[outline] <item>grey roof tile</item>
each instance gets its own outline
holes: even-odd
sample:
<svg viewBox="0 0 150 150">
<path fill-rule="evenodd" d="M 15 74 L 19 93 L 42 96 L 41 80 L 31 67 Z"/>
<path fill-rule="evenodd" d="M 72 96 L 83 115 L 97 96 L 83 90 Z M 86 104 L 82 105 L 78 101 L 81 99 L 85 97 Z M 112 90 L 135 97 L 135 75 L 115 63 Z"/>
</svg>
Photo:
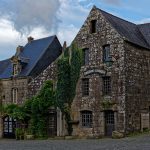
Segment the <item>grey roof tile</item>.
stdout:
<svg viewBox="0 0 150 150">
<path fill-rule="evenodd" d="M 139 26 L 135 24 L 120 18 L 106 12 L 98 8 L 97 8 L 102 14 L 106 19 L 116 30 L 119 34 L 125 38 L 125 40 L 126 40 L 137 45 L 141 46 L 145 48 L 150 49 L 150 40 L 147 39 L 150 39 L 147 34 L 146 31 L 147 30 L 149 30 L 149 34 L 150 32 L 150 27 L 149 25 L 145 26 L 146 25 L 140 26 L 141 31 L 140 29 L 139 31 Z M 141 32 L 142 30 L 142 34 Z"/>
<path fill-rule="evenodd" d="M 23 52 L 22 50 L 18 56 L 20 59 L 21 63 L 24 63 L 24 66 L 21 72 L 18 76 L 33 76 L 33 77 L 37 75 L 49 65 L 56 59 L 58 58 L 62 51 L 62 47 L 56 36 L 53 36 L 45 38 L 42 39 L 34 40 L 31 42 L 26 44 L 24 47 Z M 0 62 L 0 78 L 10 78 L 12 75 L 12 65 L 10 59 L 7 60 L 1 61 Z M 46 57 L 45 55 L 46 53 Z"/>
</svg>

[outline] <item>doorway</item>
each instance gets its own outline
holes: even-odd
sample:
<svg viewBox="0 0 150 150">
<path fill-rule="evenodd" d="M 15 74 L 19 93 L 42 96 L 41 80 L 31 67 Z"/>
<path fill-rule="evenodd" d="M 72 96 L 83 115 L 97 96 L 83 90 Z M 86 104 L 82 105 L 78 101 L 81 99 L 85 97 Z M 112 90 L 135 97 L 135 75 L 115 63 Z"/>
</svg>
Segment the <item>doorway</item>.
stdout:
<svg viewBox="0 0 150 150">
<path fill-rule="evenodd" d="M 57 136 L 57 112 L 55 110 L 51 110 L 49 114 L 48 121 L 48 136 L 51 137 Z"/>
<path fill-rule="evenodd" d="M 108 136 L 112 136 L 112 132 L 115 130 L 115 126 L 114 113 L 112 110 L 109 110 L 105 111 L 105 135 Z"/>
<path fill-rule="evenodd" d="M 16 123 L 16 119 L 12 119 L 14 118 L 7 116 L 3 118 L 3 137 L 6 138 L 15 138 L 15 133 Z"/>
</svg>

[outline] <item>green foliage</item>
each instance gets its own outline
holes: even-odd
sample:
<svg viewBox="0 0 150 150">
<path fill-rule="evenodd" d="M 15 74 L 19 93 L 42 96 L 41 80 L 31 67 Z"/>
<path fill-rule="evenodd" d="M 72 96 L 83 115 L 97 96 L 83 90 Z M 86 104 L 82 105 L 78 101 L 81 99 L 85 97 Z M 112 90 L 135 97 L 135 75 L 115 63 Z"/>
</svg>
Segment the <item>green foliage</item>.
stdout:
<svg viewBox="0 0 150 150">
<path fill-rule="evenodd" d="M 64 107 L 64 103 L 65 103 L 69 102 L 70 96 L 70 71 L 69 58 L 67 58 L 63 57 L 59 59 L 57 64 L 58 66 L 58 78 L 56 96 L 57 96 L 57 104 L 62 111 Z"/>
<path fill-rule="evenodd" d="M 47 117 L 49 112 L 49 108 L 56 105 L 55 95 L 55 91 L 53 89 L 53 85 L 52 81 L 46 81 L 42 88 L 41 89 L 38 95 L 28 100 L 21 106 L 14 104 L 10 104 L 5 107 L 5 113 L 10 116 L 14 118 L 23 122 L 23 123 L 27 123 L 29 124 L 29 128 L 28 130 L 37 137 L 46 137 L 47 135 L 46 131 L 47 125 Z M 16 132 L 19 132 L 20 129 L 17 129 Z"/>
<path fill-rule="evenodd" d="M 18 120 L 20 120 L 24 121 L 24 120 L 26 116 L 26 115 L 22 106 L 19 106 L 15 104 L 10 104 L 6 106 L 5 107 L 5 113 L 14 118 Z"/>
<path fill-rule="evenodd" d="M 76 86 L 79 78 L 81 65 L 82 65 L 82 51 L 77 47 L 73 44 L 70 49 L 67 48 L 64 52 L 64 53 L 59 59 L 57 63 L 58 73 L 57 89 L 55 93 L 52 81 L 46 81 L 39 93 L 39 94 L 26 101 L 22 106 L 14 105 L 16 104 L 11 104 L 7 105 L 4 109 L 6 114 L 16 119 L 29 124 L 28 130 L 36 137 L 40 137 L 40 138 L 48 136 L 47 135 L 47 121 L 50 107 L 52 106 L 56 108 L 57 107 L 59 107 L 65 116 L 66 121 L 68 126 L 68 132 L 70 136 L 72 132 L 71 115 L 70 116 L 71 108 L 71 104 L 74 98 L 76 89 Z"/>
<path fill-rule="evenodd" d="M 46 122 L 49 111 L 49 108 L 56 105 L 55 96 L 55 91 L 53 89 L 53 83 L 50 81 L 46 81 L 44 85 L 41 90 L 37 96 L 33 98 L 31 105 L 31 113 L 30 128 L 33 134 L 37 137 L 43 137 L 47 136 L 46 130 L 47 126 L 47 122 Z"/>
<path fill-rule="evenodd" d="M 82 56 L 82 50 L 75 46 L 77 45 L 73 44 L 72 45 L 70 49 L 67 48 L 64 52 L 64 54 L 60 58 L 57 63 L 58 71 L 58 78 L 56 96 L 57 100 L 57 104 L 63 113 L 64 113 L 65 117 L 68 127 L 68 132 L 70 136 L 72 132 L 72 130 L 71 117 L 70 112 L 71 108 L 71 104 L 75 96 L 76 88 L 77 83 L 79 78 L 81 66 L 83 61 Z"/>
<path fill-rule="evenodd" d="M 24 130 L 20 128 L 16 128 L 15 131 L 16 139 L 20 139 L 20 140 L 24 138 Z"/>
<path fill-rule="evenodd" d="M 71 89 L 70 87 L 71 91 L 71 95 L 70 99 L 72 100 L 70 102 L 71 104 L 75 96 L 76 88 L 77 83 L 80 75 L 80 70 L 83 63 L 83 61 L 82 50 L 75 46 L 77 45 L 73 44 L 72 44 L 71 48 L 71 52 L 70 67 L 71 65 L 70 73 L 71 81 L 70 79 L 71 83 L 70 82 L 71 86 Z"/>
<path fill-rule="evenodd" d="M 112 102 L 108 100 L 104 100 L 102 103 L 102 105 L 104 109 L 108 109 L 112 107 L 113 105 L 113 103 Z"/>
</svg>

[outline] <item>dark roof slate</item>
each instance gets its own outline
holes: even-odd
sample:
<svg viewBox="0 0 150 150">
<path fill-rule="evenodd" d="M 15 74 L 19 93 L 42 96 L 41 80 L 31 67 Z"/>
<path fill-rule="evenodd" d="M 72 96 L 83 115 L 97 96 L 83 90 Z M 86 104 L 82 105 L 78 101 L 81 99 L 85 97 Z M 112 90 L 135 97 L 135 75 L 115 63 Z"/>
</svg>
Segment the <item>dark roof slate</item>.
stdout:
<svg viewBox="0 0 150 150">
<path fill-rule="evenodd" d="M 0 61 L 0 78 L 5 78 L 5 75 L 6 77 L 9 73 L 10 70 L 11 72 L 11 63 L 10 59 L 5 59 L 7 60 Z"/>
<path fill-rule="evenodd" d="M 138 27 L 141 32 L 148 43 L 150 44 L 150 23 L 145 23 L 147 24 L 139 24 Z"/>
<path fill-rule="evenodd" d="M 145 26 L 143 25 L 139 31 L 138 25 L 135 24 L 120 18 L 106 12 L 98 8 L 97 8 L 102 14 L 106 19 L 116 30 L 121 36 L 125 37 L 125 41 L 126 40 L 137 45 L 141 46 L 145 48 L 150 49 L 150 41 L 146 39 L 148 38 L 146 32 L 147 29 L 150 30 L 150 26 Z M 143 31 L 141 34 L 141 29 Z"/>
<path fill-rule="evenodd" d="M 24 64 L 24 66 L 21 72 L 18 76 L 22 76 L 20 77 L 27 76 L 33 76 L 33 77 L 37 75 L 49 65 L 57 58 L 58 58 L 62 51 L 62 47 L 56 36 L 53 36 L 45 38 L 42 39 L 34 40 L 31 42 L 26 44 L 24 47 L 23 52 L 22 50 L 18 56 L 22 64 L 23 62 Z M 10 78 L 12 75 L 12 65 L 9 58 L 9 60 L 0 61 L 0 78 Z M 47 56 L 45 58 L 45 52 Z M 36 64 L 42 64 L 40 65 L 36 66 L 38 65 Z"/>
</svg>

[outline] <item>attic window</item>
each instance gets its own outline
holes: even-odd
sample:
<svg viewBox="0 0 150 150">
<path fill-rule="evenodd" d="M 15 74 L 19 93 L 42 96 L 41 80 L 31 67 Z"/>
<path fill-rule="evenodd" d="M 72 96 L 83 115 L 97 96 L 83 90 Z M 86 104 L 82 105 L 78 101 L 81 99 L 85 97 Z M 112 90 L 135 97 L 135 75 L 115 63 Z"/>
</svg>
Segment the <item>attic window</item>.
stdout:
<svg viewBox="0 0 150 150">
<path fill-rule="evenodd" d="M 90 26 L 90 32 L 92 33 L 96 33 L 96 30 L 97 20 L 92 20 Z"/>
</svg>

